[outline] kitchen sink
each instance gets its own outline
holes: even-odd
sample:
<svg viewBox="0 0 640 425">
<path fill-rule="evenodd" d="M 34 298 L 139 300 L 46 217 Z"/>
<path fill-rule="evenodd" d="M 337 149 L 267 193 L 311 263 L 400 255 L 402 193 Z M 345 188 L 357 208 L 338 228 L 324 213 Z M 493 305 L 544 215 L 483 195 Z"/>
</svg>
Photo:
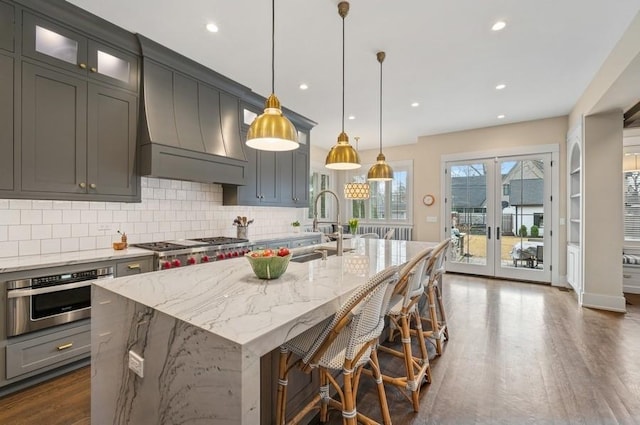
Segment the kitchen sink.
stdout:
<svg viewBox="0 0 640 425">
<path fill-rule="evenodd" d="M 295 254 L 291 259 L 292 262 L 305 263 L 313 260 L 322 258 L 323 254 L 319 248 L 318 250 L 309 252 L 304 252 L 299 254 Z M 327 256 L 332 256 L 337 254 L 337 250 L 333 248 L 322 249 L 327 251 Z M 342 250 L 344 254 L 345 253 L 352 250 L 352 248 L 346 248 Z"/>
</svg>

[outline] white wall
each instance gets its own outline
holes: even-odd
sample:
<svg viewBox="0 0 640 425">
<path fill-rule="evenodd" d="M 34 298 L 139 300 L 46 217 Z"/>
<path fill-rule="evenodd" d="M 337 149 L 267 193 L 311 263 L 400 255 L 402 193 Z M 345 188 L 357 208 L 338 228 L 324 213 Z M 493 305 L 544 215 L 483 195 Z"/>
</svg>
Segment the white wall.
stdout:
<svg viewBox="0 0 640 425">
<path fill-rule="evenodd" d="M 256 221 L 249 227 L 249 238 L 262 237 L 291 232 L 290 222 L 305 218 L 307 209 L 263 207 L 231 207 L 222 205 L 222 187 L 217 184 L 208 184 L 142 177 L 142 203 L 132 203 L 74 201 L 20 200 L 0 199 L 0 257 L 7 257 L 65 252 L 91 249 L 110 248 L 113 241 L 120 240 L 116 230 L 126 231 L 129 243 L 169 240 L 210 236 L 236 236 L 236 229 L 232 224 L 235 217 L 239 215 L 252 218 Z"/>
</svg>

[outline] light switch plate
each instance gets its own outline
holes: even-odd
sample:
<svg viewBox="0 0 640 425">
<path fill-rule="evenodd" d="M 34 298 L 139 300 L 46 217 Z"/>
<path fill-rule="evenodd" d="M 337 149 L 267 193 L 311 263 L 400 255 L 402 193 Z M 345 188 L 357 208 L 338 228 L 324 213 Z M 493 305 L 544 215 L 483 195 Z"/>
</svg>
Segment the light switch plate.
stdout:
<svg viewBox="0 0 640 425">
<path fill-rule="evenodd" d="M 111 232 L 112 230 L 112 225 L 108 224 L 98 224 L 98 230 L 101 231 L 106 231 Z"/>
<path fill-rule="evenodd" d="M 427 216 L 426 219 L 427 223 L 436 223 L 438 219 L 438 217 L 436 216 Z"/>
<path fill-rule="evenodd" d="M 140 377 L 143 378 L 144 376 L 144 358 L 139 355 L 133 351 L 129 351 L 129 368 Z"/>
</svg>

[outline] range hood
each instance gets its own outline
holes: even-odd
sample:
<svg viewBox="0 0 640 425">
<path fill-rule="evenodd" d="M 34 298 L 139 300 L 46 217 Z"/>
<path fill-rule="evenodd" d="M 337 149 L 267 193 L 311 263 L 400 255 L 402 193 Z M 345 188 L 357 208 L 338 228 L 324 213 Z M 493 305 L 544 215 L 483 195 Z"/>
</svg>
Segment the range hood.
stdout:
<svg viewBox="0 0 640 425">
<path fill-rule="evenodd" d="M 143 57 L 142 76 L 142 108 L 140 158 L 141 175 L 192 181 L 238 185 L 246 184 L 247 161 L 240 131 L 241 125 L 240 99 L 250 93 L 249 89 L 205 67 L 138 34 Z"/>
</svg>

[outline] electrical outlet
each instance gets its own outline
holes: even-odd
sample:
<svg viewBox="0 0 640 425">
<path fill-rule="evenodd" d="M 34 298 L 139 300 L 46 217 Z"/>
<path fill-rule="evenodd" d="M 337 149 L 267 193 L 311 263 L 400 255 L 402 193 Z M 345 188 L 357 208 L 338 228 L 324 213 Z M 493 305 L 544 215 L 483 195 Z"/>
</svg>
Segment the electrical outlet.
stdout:
<svg viewBox="0 0 640 425">
<path fill-rule="evenodd" d="M 436 223 L 438 218 L 437 216 L 427 216 L 426 218 L 426 222 L 429 223 Z"/>
<path fill-rule="evenodd" d="M 112 226 L 109 224 L 98 224 L 98 230 L 101 231 L 106 231 L 111 232 L 112 230 Z"/>
<path fill-rule="evenodd" d="M 143 378 L 144 376 L 144 358 L 132 351 L 129 351 L 129 368 L 140 377 Z"/>
</svg>

